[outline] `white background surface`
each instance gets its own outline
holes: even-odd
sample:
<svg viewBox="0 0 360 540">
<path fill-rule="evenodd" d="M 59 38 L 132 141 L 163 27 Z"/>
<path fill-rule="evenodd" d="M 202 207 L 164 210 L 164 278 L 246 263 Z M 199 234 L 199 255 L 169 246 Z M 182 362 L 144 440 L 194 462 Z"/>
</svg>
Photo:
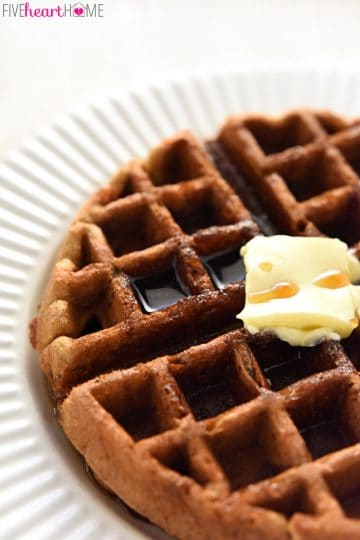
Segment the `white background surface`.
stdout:
<svg viewBox="0 0 360 540">
<path fill-rule="evenodd" d="M 7 152 L 20 144 L 23 138 L 34 133 L 43 125 L 51 122 L 56 115 L 88 98 L 112 89 L 125 88 L 132 84 L 185 71 L 216 70 L 224 66 L 249 65 L 324 65 L 342 66 L 359 62 L 360 42 L 360 2 L 356 0 L 111 0 L 104 0 L 104 19 L 0 19 L 0 159 L 4 158 Z M 56 0 L 32 0 L 31 4 L 50 7 L 57 4 Z"/>
</svg>

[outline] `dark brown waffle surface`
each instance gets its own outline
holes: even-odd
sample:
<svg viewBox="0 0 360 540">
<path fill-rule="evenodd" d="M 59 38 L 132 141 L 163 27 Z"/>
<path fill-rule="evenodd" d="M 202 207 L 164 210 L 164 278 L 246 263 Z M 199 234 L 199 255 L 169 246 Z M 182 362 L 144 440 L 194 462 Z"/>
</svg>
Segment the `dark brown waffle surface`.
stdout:
<svg viewBox="0 0 360 540">
<path fill-rule="evenodd" d="M 40 354 L 42 367 L 58 404 L 60 421 L 71 442 L 82 453 L 98 480 L 140 513 L 180 539 L 360 539 L 360 331 L 341 343 L 329 341 L 311 348 L 292 347 L 268 334 L 251 336 L 235 321 L 244 304 L 244 267 L 238 249 L 256 234 L 327 235 L 341 238 L 359 253 L 360 227 L 360 125 L 327 112 L 296 111 L 277 119 L 253 115 L 229 118 L 217 138 L 204 147 L 185 131 L 161 143 L 145 161 L 132 161 L 87 202 L 74 221 L 60 251 L 37 316 L 32 325 L 32 343 Z"/>
</svg>

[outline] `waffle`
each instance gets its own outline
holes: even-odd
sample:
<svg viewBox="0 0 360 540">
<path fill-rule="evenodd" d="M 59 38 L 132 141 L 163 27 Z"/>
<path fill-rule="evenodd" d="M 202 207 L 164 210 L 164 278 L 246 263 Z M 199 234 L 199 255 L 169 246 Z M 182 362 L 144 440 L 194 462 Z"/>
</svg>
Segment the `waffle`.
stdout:
<svg viewBox="0 0 360 540">
<path fill-rule="evenodd" d="M 298 111 L 277 119 L 254 115 L 238 118 L 230 118 L 221 131 L 215 159 L 220 160 L 223 150 L 237 168 L 237 185 L 250 209 L 252 208 L 252 198 L 259 198 L 265 210 L 264 212 L 281 231 L 293 235 L 316 235 L 320 234 L 340 238 L 350 245 L 356 243 L 360 238 L 360 221 L 358 217 L 360 209 L 360 186 L 359 182 L 360 160 L 358 156 L 360 139 L 360 127 L 358 122 L 350 123 L 330 113 L 312 113 L 308 111 Z M 249 199 L 247 184 L 250 179 L 256 196 Z M 252 210 L 255 217 L 260 212 L 256 208 Z M 272 233 L 272 229 L 267 229 L 265 223 L 265 232 Z"/>
<path fill-rule="evenodd" d="M 88 201 L 73 223 L 58 257 L 36 319 L 31 326 L 31 339 L 41 358 L 41 365 L 57 403 L 58 418 L 67 436 L 85 459 L 98 481 L 132 508 L 177 538 L 189 540 L 325 539 L 360 538 L 360 412 L 360 330 L 341 342 L 328 341 L 311 348 L 292 347 L 269 334 L 250 335 L 234 318 L 244 305 L 244 267 L 239 254 L 240 247 L 257 234 L 328 235 L 342 238 L 360 255 L 359 179 L 360 163 L 360 126 L 331 113 L 300 110 L 275 119 L 255 115 L 229 118 L 217 137 L 204 148 L 186 131 L 160 144 L 145 161 L 134 161 L 121 169 L 110 182 Z"/>
</svg>

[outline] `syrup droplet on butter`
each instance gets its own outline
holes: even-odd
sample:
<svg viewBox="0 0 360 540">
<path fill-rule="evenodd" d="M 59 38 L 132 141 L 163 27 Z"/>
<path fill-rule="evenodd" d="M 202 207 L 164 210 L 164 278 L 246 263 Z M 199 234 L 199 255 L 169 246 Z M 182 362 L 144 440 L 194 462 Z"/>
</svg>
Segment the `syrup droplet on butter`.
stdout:
<svg viewBox="0 0 360 540">
<path fill-rule="evenodd" d="M 283 281 L 285 282 L 279 282 L 274 285 L 270 288 L 262 291 L 251 293 L 247 296 L 250 303 L 259 303 L 266 302 L 270 300 L 277 299 L 288 298 L 294 296 L 299 292 L 299 288 L 296 284 L 289 282 Z"/>
<path fill-rule="evenodd" d="M 341 288 L 347 286 L 351 283 L 350 280 L 349 275 L 347 272 L 336 270 L 331 270 L 321 274 L 313 280 L 313 284 L 319 287 L 331 289 L 336 289 Z"/>
<path fill-rule="evenodd" d="M 260 269 L 267 272 L 272 270 L 273 266 L 271 262 L 265 262 L 267 261 L 259 263 L 259 265 Z"/>
</svg>

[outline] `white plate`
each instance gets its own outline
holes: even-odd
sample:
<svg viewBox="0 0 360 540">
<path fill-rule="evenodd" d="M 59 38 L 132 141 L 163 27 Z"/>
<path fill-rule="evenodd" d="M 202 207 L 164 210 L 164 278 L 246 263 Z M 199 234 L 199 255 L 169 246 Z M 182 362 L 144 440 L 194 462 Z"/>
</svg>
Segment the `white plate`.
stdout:
<svg viewBox="0 0 360 540">
<path fill-rule="evenodd" d="M 77 209 L 100 184 L 106 181 L 122 162 L 135 155 L 142 155 L 163 137 L 183 128 L 189 128 L 202 137 L 213 134 L 226 115 L 236 112 L 251 111 L 277 113 L 293 107 L 306 106 L 332 109 L 347 115 L 360 114 L 360 72 L 268 70 L 231 72 L 152 86 L 144 90 L 102 98 L 59 118 L 53 126 L 27 142 L 0 167 L 0 530 L 1 539 L 32 538 L 53 540 L 169 538 L 158 530 L 130 516 L 115 502 L 98 488 L 87 474 L 82 460 L 73 449 L 56 424 L 46 386 L 38 365 L 37 359 L 28 342 L 28 324 L 34 313 L 57 247 Z"/>
</svg>

